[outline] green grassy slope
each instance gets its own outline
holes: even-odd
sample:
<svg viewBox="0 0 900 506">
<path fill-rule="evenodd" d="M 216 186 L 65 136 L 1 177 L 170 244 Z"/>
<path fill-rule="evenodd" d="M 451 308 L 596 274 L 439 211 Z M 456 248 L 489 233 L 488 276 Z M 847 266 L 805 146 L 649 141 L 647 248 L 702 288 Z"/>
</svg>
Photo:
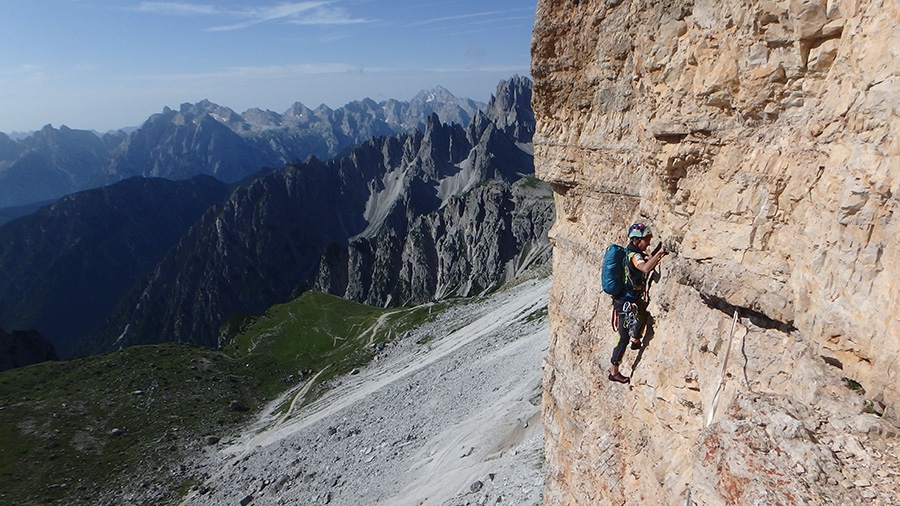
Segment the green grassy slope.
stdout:
<svg viewBox="0 0 900 506">
<path fill-rule="evenodd" d="M 243 318 L 240 330 L 221 351 L 175 344 L 132 347 L 118 352 L 61 362 L 44 363 L 0 373 L 0 504 L 31 504 L 57 502 L 71 504 L 128 503 L 134 502 L 173 503 L 190 487 L 203 479 L 181 465 L 187 456 L 201 449 L 209 436 L 224 437 L 237 433 L 250 419 L 251 414 L 283 392 L 316 375 L 316 384 L 309 392 L 310 400 L 320 393 L 329 379 L 351 371 L 370 360 L 378 343 L 389 340 L 426 319 L 430 308 L 390 310 L 369 307 L 311 291 L 294 301 L 271 308 L 265 315 Z"/>
</svg>

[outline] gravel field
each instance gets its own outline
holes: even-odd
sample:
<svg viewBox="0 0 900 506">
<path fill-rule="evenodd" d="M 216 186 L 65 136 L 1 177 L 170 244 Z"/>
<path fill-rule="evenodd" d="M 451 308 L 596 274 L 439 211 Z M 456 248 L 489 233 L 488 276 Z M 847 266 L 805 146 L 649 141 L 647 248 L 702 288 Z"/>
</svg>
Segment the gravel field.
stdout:
<svg viewBox="0 0 900 506">
<path fill-rule="evenodd" d="M 208 447 L 199 467 L 209 479 L 186 497 L 184 505 L 254 504 L 425 505 L 541 504 L 543 483 L 543 436 L 540 421 L 541 361 L 548 347 L 546 309 L 550 278 L 531 280 L 487 297 L 462 304 L 385 347 L 368 367 L 337 380 L 328 394 L 314 403 L 277 419 L 271 412 L 278 400 L 241 437 Z"/>
</svg>

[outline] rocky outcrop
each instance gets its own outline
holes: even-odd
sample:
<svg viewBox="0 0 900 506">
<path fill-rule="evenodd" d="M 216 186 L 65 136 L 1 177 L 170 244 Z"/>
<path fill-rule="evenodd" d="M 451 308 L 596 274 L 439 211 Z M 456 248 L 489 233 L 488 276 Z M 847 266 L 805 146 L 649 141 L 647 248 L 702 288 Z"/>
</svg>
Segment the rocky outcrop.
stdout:
<svg viewBox="0 0 900 506">
<path fill-rule="evenodd" d="M 436 298 L 474 295 L 493 289 L 534 263 L 544 263 L 550 258 L 546 231 L 554 216 L 547 186 L 533 178 L 520 179 L 534 172 L 530 145 L 534 124 L 530 109 L 530 81 L 517 76 L 498 85 L 497 94 L 488 107 L 488 115 L 478 113 L 466 129 L 440 123 L 436 115 L 429 119 L 413 160 L 387 163 L 383 177 L 369 185 L 373 190 L 366 204 L 367 229 L 350 239 L 348 248 L 331 248 L 321 264 L 316 286 L 323 291 L 372 305 L 424 303 Z"/>
<path fill-rule="evenodd" d="M 462 195 L 452 197 L 441 207 L 425 215 L 408 213 L 407 201 L 393 211 L 389 221 L 373 237 L 360 237 L 351 241 L 348 248 L 331 248 L 320 265 L 315 287 L 323 291 L 373 305 L 398 305 L 417 304 L 450 297 L 463 297 L 483 294 L 522 274 L 529 268 L 548 263 L 550 255 L 548 230 L 554 216 L 549 186 L 532 178 L 512 182 L 492 179 Z"/>
<path fill-rule="evenodd" d="M 533 138 L 535 121 L 531 105 L 532 93 L 532 88 L 527 78 L 516 75 L 511 78 L 508 85 L 501 84 L 497 90 L 497 94 L 493 96 L 485 113 L 500 130 L 510 133 L 516 141 L 524 143 L 531 143 Z"/>
<path fill-rule="evenodd" d="M 890 2 L 838 0 L 738 1 L 541 1 L 538 5 L 532 50 L 536 172 L 554 186 L 557 220 L 550 234 L 554 243 L 554 284 L 551 295 L 551 345 L 544 367 L 544 416 L 548 477 L 544 500 L 549 504 L 684 504 L 689 493 L 694 504 L 889 504 L 897 494 L 898 359 L 900 348 L 897 221 L 900 157 L 898 107 L 898 6 Z M 609 326 L 609 300 L 600 289 L 600 264 L 606 244 L 622 241 L 628 224 L 647 220 L 672 252 L 660 266 L 662 280 L 651 290 L 652 333 L 644 349 L 626 356 L 625 373 L 633 376 L 629 386 L 607 382 L 606 371 L 615 337 Z"/>
<path fill-rule="evenodd" d="M 0 372 L 37 363 L 53 360 L 59 360 L 51 344 L 35 331 L 17 331 L 7 332 L 0 328 Z"/>
</svg>

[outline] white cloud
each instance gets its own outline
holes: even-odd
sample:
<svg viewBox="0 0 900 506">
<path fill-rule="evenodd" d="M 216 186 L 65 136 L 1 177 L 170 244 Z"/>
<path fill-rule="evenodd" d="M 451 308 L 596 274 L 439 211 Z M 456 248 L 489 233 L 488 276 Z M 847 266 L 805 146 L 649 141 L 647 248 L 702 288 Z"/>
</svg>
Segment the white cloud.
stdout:
<svg viewBox="0 0 900 506">
<path fill-rule="evenodd" d="M 232 67 L 213 72 L 190 74 L 176 74 L 146 75 L 137 78 L 162 81 L 225 79 L 268 79 L 315 75 L 354 73 L 360 72 L 359 66 L 340 63 L 318 63 L 314 64 L 300 64 Z M 366 70 L 380 71 L 384 69 L 368 68 Z"/>
<path fill-rule="evenodd" d="M 229 31 L 247 28 L 258 24 L 280 20 L 291 24 L 306 25 L 342 25 L 368 22 L 366 19 L 352 17 L 344 8 L 333 6 L 334 0 L 312 0 L 299 2 L 287 2 L 245 9 L 223 9 L 214 5 L 183 2 L 142 2 L 136 10 L 143 12 L 170 15 L 215 15 L 234 19 L 239 21 L 210 27 L 208 31 Z"/>
<path fill-rule="evenodd" d="M 96 64 L 75 62 L 65 65 L 56 65 L 52 66 L 35 64 L 24 64 L 8 69 L 0 69 L 0 85 L 11 86 L 19 89 L 23 89 L 40 84 L 59 83 L 95 74 L 98 68 Z"/>
<path fill-rule="evenodd" d="M 285 77 L 305 75 L 337 74 L 357 71 L 359 67 L 341 63 L 322 63 L 320 64 L 298 64 L 284 65 L 254 66 L 235 67 L 228 70 L 228 73 L 235 77 L 248 76 L 256 78 L 262 78 Z"/>
<path fill-rule="evenodd" d="M 142 2 L 136 10 L 146 12 L 168 14 L 177 14 L 181 15 L 192 14 L 199 14 L 208 15 L 221 13 L 214 5 L 203 5 L 178 2 Z"/>
<path fill-rule="evenodd" d="M 21 74 L 33 74 L 41 72 L 43 70 L 43 66 L 36 64 L 23 64 L 16 69 L 14 73 Z"/>
<path fill-rule="evenodd" d="M 488 20 L 476 21 L 472 22 L 471 25 L 488 24 L 492 24 L 501 23 L 509 21 L 525 21 L 530 23 L 534 23 L 534 16 L 529 16 L 513 16 L 502 18 L 497 18 Z"/>
<path fill-rule="evenodd" d="M 334 9 L 319 9 L 307 16 L 297 18 L 288 22 L 293 24 L 304 25 L 344 25 L 370 22 L 369 20 L 358 18 L 353 18 L 343 9 L 338 8 Z"/>
<path fill-rule="evenodd" d="M 261 21 L 266 21 L 296 16 L 297 15 L 315 8 L 324 6 L 330 2 L 300 2 L 302 3 L 285 4 L 281 4 L 274 6 L 258 8 L 247 12 Z"/>
<path fill-rule="evenodd" d="M 19 66 L 11 68 L 0 68 L 0 86 L 5 87 L 4 94 L 9 95 L 11 90 L 24 90 L 37 84 L 45 81 L 48 77 L 43 66 L 34 64 L 23 64 Z"/>
<path fill-rule="evenodd" d="M 530 72 L 530 67 L 527 65 L 488 65 L 484 66 L 462 67 L 435 67 L 426 70 L 437 73 L 455 73 L 459 74 L 474 73 L 522 73 L 526 74 Z"/>
<path fill-rule="evenodd" d="M 319 63 L 229 67 L 216 71 L 197 73 L 162 74 L 134 76 L 129 79 L 141 81 L 143 80 L 165 82 L 206 82 L 218 81 L 222 82 L 251 81 L 269 82 L 280 79 L 295 79 L 313 76 L 342 75 L 392 75 L 410 72 L 420 74 L 434 73 L 438 74 L 505 73 L 516 73 L 527 74 L 530 70 L 529 65 L 494 65 L 417 67 L 397 66 L 362 66 L 344 63 L 325 62 Z"/>
<path fill-rule="evenodd" d="M 448 16 L 428 19 L 409 24 L 411 26 L 431 24 L 446 21 L 453 21 L 457 20 L 481 17 L 497 15 L 498 14 L 505 14 L 520 11 L 523 9 L 513 9 L 511 10 L 482 12 L 478 13 L 472 13 L 452 16 Z"/>
<path fill-rule="evenodd" d="M 241 29 L 261 23 L 280 20 L 293 24 L 306 25 L 339 25 L 367 22 L 363 18 L 352 18 L 346 10 L 342 8 L 330 6 L 331 1 L 309 1 L 296 3 L 287 3 L 251 9 L 233 13 L 247 20 L 238 23 L 213 27 L 210 31 L 225 31 Z"/>
</svg>

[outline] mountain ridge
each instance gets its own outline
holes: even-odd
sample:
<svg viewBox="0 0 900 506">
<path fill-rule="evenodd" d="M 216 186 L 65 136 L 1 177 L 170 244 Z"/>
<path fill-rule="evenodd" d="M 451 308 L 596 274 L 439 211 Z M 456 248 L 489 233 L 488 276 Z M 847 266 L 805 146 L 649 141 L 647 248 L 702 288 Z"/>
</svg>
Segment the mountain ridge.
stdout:
<svg viewBox="0 0 900 506">
<path fill-rule="evenodd" d="M 200 174 L 212 175 L 230 184 L 266 166 L 278 167 L 294 159 L 304 159 L 311 155 L 325 160 L 375 135 L 390 135 L 423 128 L 427 115 L 436 112 L 447 122 L 465 124 L 486 104 L 454 96 L 442 87 L 421 92 L 408 102 L 392 99 L 377 103 L 370 99 L 356 100 L 334 110 L 322 104 L 313 111 L 298 101 L 282 114 L 256 108 L 249 109 L 241 114 L 205 99 L 194 104 L 184 103 L 177 111 L 168 107 L 150 117 L 137 129 L 122 129 L 100 135 L 93 131 L 71 129 L 64 125 L 57 129 L 49 125 L 18 141 L 0 133 L 0 208 L 16 207 L 53 199 L 75 192 L 106 185 L 131 176 L 160 177 L 184 179 Z M 427 101 L 428 96 L 440 97 L 440 101 Z"/>
</svg>

